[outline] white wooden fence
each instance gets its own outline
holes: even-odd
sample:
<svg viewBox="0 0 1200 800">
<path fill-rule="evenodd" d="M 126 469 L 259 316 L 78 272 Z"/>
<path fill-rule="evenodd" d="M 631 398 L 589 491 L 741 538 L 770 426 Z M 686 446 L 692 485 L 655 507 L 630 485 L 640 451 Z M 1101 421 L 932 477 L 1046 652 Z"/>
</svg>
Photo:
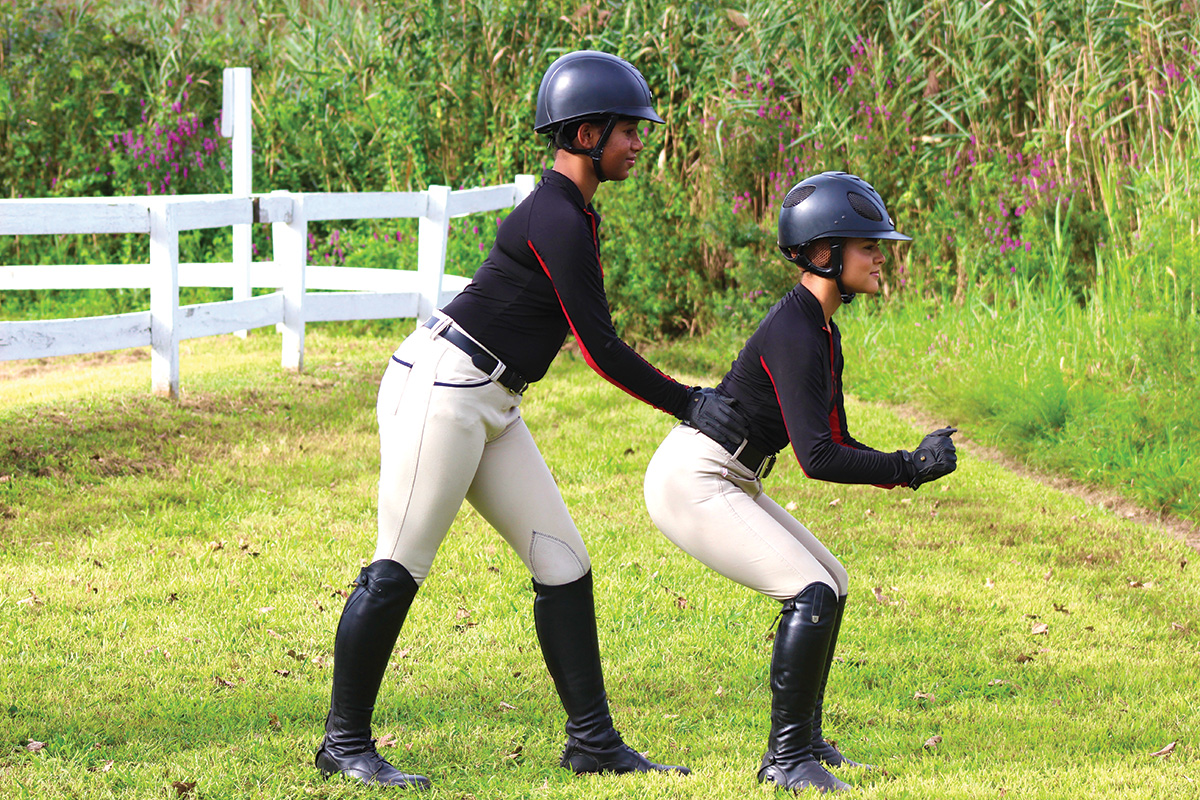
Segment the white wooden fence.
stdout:
<svg viewBox="0 0 1200 800">
<path fill-rule="evenodd" d="M 282 328 L 282 367 L 303 369 L 305 323 L 318 321 L 415 317 L 421 322 L 464 287 L 468 279 L 443 274 L 450 218 L 511 207 L 533 190 L 535 178 L 520 174 L 512 184 L 455 191 L 436 185 L 423 192 L 347 193 L 272 193 L 258 196 L 192 195 L 110 198 L 0 200 L 0 235 L 24 235 L 140 233 L 150 235 L 150 264 L 0 266 L 0 289 L 150 288 L 150 311 L 108 316 L 27 322 L 0 322 L 0 360 L 48 357 L 150 345 L 152 392 L 177 398 L 179 389 L 179 343 L 183 340 L 276 325 Z M 418 217 L 418 256 L 416 269 L 374 269 L 309 266 L 307 253 L 309 221 Z M 179 263 L 179 231 L 272 223 L 272 261 L 254 262 L 242 257 L 226 263 Z M 179 304 L 179 286 L 234 287 L 234 300 L 185 306 Z M 255 298 L 246 296 L 245 286 L 278 290 Z"/>
</svg>

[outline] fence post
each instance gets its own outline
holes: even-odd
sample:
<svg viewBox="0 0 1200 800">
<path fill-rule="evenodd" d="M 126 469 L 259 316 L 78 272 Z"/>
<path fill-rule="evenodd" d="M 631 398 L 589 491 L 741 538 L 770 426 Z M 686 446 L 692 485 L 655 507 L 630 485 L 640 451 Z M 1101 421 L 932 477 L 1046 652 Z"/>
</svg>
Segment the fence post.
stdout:
<svg viewBox="0 0 1200 800">
<path fill-rule="evenodd" d="M 223 109 L 221 135 L 232 138 L 232 195 L 239 197 L 252 195 L 252 137 L 251 70 L 247 68 L 226 68 L 223 72 Z M 232 294 L 234 300 L 248 299 L 252 296 L 251 269 L 252 226 L 248 225 L 232 225 L 232 260 L 234 267 Z M 247 330 L 235 331 L 236 336 L 246 338 Z"/>
<path fill-rule="evenodd" d="M 426 193 L 428 201 L 426 212 L 420 217 L 418 225 L 418 325 L 423 324 L 438 307 L 446 256 L 449 221 L 448 210 L 450 187 L 439 185 L 430 185 Z"/>
<path fill-rule="evenodd" d="M 177 400 L 179 389 L 179 254 L 178 231 L 175 225 L 173 204 L 167 199 L 153 199 L 148 204 L 150 224 L 150 287 L 151 335 L 151 373 L 153 394 Z"/>
<path fill-rule="evenodd" d="M 283 310 L 281 364 L 282 368 L 303 371 L 305 327 L 304 302 L 306 290 L 306 277 L 308 236 L 303 194 L 294 194 L 283 191 L 274 191 L 272 195 L 289 197 L 292 201 L 292 212 L 290 221 L 272 223 L 273 258 L 277 269 L 282 273 Z"/>
<path fill-rule="evenodd" d="M 531 174 L 518 174 L 514 181 L 516 189 L 514 206 L 520 204 L 535 188 L 537 177 Z"/>
</svg>

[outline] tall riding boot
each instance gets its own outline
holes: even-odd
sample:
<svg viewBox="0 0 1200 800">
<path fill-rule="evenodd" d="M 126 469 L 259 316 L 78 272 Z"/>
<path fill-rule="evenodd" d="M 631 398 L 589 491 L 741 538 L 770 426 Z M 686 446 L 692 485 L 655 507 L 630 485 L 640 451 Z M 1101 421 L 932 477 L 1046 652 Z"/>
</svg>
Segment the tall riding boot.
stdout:
<svg viewBox="0 0 1200 800">
<path fill-rule="evenodd" d="M 317 751 L 315 762 L 324 777 L 339 773 L 365 783 L 422 789 L 432 785 L 427 777 L 402 773 L 380 756 L 371 737 L 371 720 L 378 692 L 398 635 L 419 587 L 404 565 L 384 558 L 363 568 L 355 582 L 356 587 L 347 600 L 336 632 L 331 707 L 326 722 L 324 739 Z"/>
<path fill-rule="evenodd" d="M 691 772 L 686 767 L 661 765 L 651 762 L 625 744 L 613 726 L 607 702 L 602 673 L 594 608 L 592 573 L 566 585 L 548 586 L 533 582 L 535 592 L 534 615 L 536 631 L 546 664 L 568 717 L 566 724 L 567 741 L 559 765 L 578 773 L 617 773 L 673 770 L 685 774 Z"/>
<path fill-rule="evenodd" d="M 837 595 L 825 583 L 811 583 L 791 600 L 784 603 L 774 643 L 770 673 L 772 695 L 771 728 L 768 750 L 758 774 L 758 782 L 770 782 L 791 790 L 815 788 L 823 792 L 852 788 L 825 770 L 813 753 L 813 720 L 819 690 L 837 619 Z"/>
<path fill-rule="evenodd" d="M 832 665 L 839 634 L 845 611 L 847 596 L 843 595 L 838 598 L 838 607 L 836 621 L 827 656 L 815 707 L 813 721 L 813 737 L 812 741 L 813 753 L 818 760 L 827 766 L 839 767 L 839 766 L 871 768 L 871 765 L 861 764 L 848 759 L 831 743 L 824 739 L 822 727 L 824 693 Z"/>
</svg>

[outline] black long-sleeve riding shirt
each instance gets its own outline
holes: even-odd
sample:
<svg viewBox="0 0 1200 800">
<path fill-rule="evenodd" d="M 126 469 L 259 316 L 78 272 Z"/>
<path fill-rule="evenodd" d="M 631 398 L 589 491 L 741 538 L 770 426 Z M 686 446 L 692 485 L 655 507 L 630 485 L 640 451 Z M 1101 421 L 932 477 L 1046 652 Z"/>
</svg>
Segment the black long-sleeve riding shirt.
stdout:
<svg viewBox="0 0 1200 800">
<path fill-rule="evenodd" d="M 843 360 L 839 330 L 831 320 L 827 325 L 820 302 L 807 288 L 798 284 L 771 310 L 748 341 L 717 389 L 735 400 L 748 425 L 750 442 L 764 452 L 778 452 L 790 442 L 804 473 L 811 478 L 841 483 L 874 484 L 888 488 L 910 482 L 913 472 L 899 451 L 888 453 L 877 451 L 855 440 L 848 431 L 842 389 Z"/>
<path fill-rule="evenodd" d="M 650 365 L 618 337 L 614 329 L 603 282 L 598 231 L 602 219 L 571 179 L 553 170 L 546 170 L 532 193 L 501 223 L 493 247 L 468 286 L 445 307 L 445 312 L 473 337 L 532 383 L 542 378 L 571 330 L 588 364 L 603 377 L 632 396 L 679 417 L 687 404 L 687 388 Z"/>
</svg>

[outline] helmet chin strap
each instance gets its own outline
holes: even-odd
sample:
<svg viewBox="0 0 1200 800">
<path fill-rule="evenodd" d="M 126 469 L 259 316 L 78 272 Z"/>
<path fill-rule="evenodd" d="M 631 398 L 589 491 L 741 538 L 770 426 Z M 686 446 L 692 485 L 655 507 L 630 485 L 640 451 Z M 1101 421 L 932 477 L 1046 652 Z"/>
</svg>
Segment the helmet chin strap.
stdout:
<svg viewBox="0 0 1200 800">
<path fill-rule="evenodd" d="M 843 304 L 848 304 L 852 302 L 856 296 L 856 293 L 846 291 L 842 279 L 840 272 L 836 278 L 836 282 L 840 293 L 841 300 Z"/>
<path fill-rule="evenodd" d="M 606 125 L 596 145 L 590 149 L 576 146 L 572 143 L 559 145 L 565 150 L 573 154 L 580 154 L 590 157 L 596 177 L 601 183 L 609 180 L 602 171 L 601 160 L 605 146 L 618 120 L 617 116 L 613 115 L 608 117 Z"/>
<path fill-rule="evenodd" d="M 855 298 L 856 293 L 846 291 L 842 277 L 843 273 L 844 259 L 843 247 L 844 241 L 840 239 L 836 239 L 830 245 L 830 261 L 827 267 L 831 267 L 837 271 L 833 275 L 840 294 L 840 298 L 843 304 L 849 304 Z"/>
<path fill-rule="evenodd" d="M 841 240 L 834 240 L 830 245 L 830 258 L 825 264 L 819 267 L 806 255 L 800 252 L 794 254 L 786 247 L 780 246 L 785 258 L 797 264 L 803 269 L 818 275 L 835 280 L 843 304 L 849 304 L 855 298 L 856 293 L 846 291 L 842 278 L 843 256 Z M 829 276 L 830 271 L 835 273 Z"/>
</svg>

